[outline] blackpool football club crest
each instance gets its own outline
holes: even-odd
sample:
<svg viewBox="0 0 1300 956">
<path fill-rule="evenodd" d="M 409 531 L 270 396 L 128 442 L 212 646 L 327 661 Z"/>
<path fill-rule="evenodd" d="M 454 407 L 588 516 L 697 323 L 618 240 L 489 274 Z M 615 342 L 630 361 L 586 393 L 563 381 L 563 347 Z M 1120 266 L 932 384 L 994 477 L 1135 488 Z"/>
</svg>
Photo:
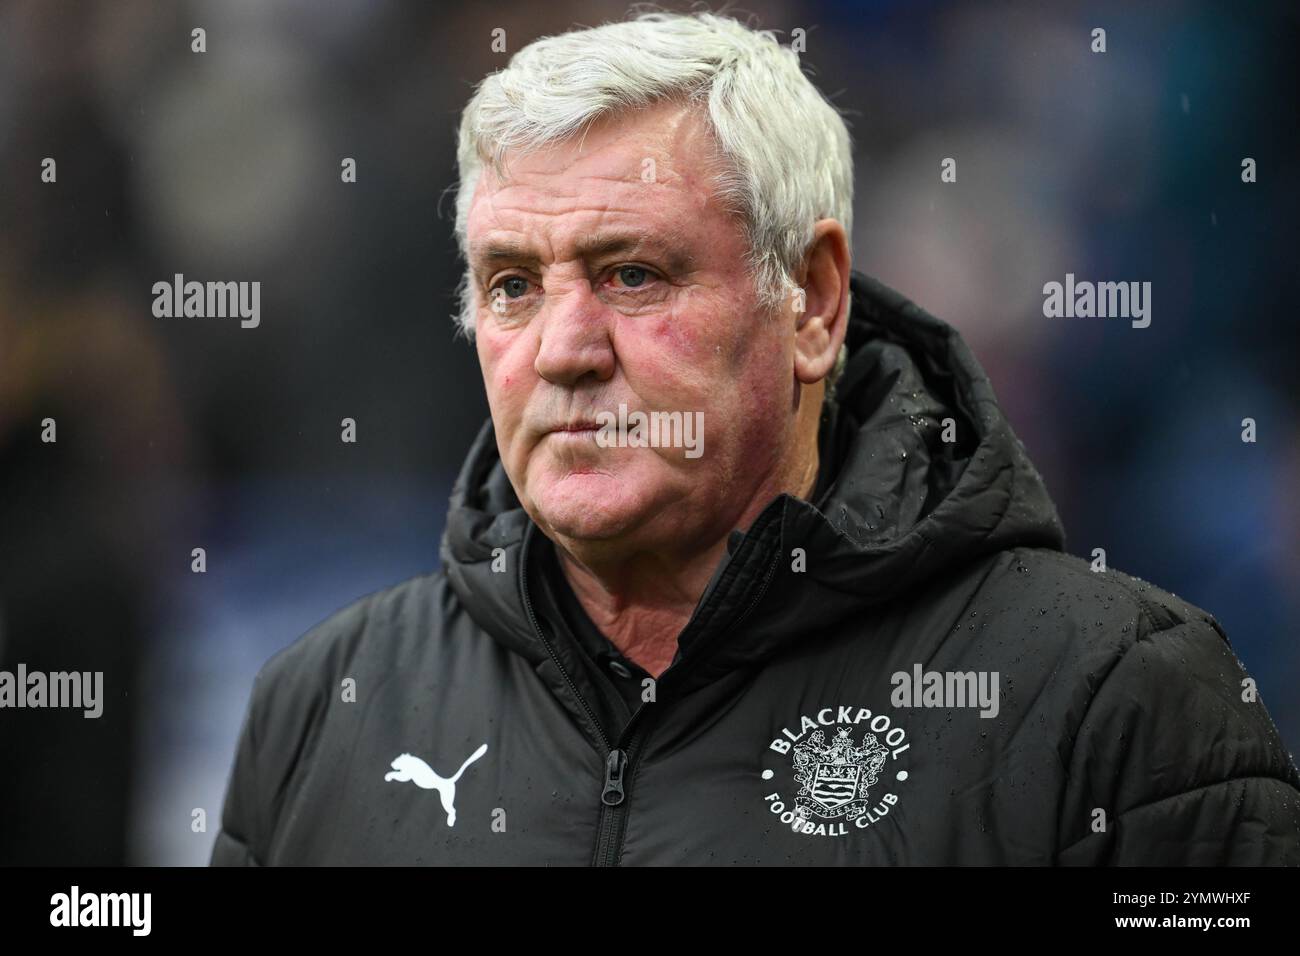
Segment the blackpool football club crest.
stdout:
<svg viewBox="0 0 1300 956">
<path fill-rule="evenodd" d="M 869 709 L 842 706 L 825 708 L 801 718 L 798 732 L 784 729 L 768 750 L 789 760 L 782 773 L 768 765 L 762 772 L 763 780 L 790 779 L 792 789 L 784 795 L 779 789 L 764 796 L 769 810 L 799 834 L 821 836 L 842 836 L 878 823 L 896 806 L 909 772 L 901 768 L 910 745 L 903 730 L 886 714 L 873 714 Z"/>
<path fill-rule="evenodd" d="M 861 746 L 855 746 L 848 728 L 840 728 L 828 745 L 821 730 L 817 730 L 805 741 L 793 747 L 793 759 L 796 781 L 801 785 L 796 797 L 796 805 L 805 817 L 815 813 L 828 818 L 843 816 L 850 822 L 865 812 L 869 789 L 877 784 L 879 773 L 888 757 L 888 749 L 879 744 L 875 734 L 866 733 Z"/>
</svg>

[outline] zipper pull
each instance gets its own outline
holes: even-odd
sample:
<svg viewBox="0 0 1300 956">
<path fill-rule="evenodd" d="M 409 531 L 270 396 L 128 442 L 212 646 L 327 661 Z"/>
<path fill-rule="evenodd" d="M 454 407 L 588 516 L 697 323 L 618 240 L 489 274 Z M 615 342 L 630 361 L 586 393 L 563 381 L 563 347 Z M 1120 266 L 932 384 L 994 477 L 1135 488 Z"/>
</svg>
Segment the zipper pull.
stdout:
<svg viewBox="0 0 1300 956">
<path fill-rule="evenodd" d="M 623 773 L 627 760 L 626 753 L 620 749 L 613 749 L 609 754 L 606 761 L 604 788 L 601 797 L 603 804 L 610 806 L 616 806 L 624 801 Z"/>
</svg>

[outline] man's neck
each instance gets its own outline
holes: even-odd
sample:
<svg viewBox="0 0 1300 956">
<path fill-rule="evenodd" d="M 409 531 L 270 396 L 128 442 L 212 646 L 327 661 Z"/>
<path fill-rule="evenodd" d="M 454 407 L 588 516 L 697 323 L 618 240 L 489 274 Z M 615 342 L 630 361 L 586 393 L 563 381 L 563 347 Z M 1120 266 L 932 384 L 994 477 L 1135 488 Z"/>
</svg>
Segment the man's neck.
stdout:
<svg viewBox="0 0 1300 956">
<path fill-rule="evenodd" d="M 656 678 L 669 666 L 676 652 L 677 638 L 686 625 L 726 548 L 725 540 L 695 555 L 682 565 L 675 560 L 657 561 L 652 555 L 623 567 L 617 575 L 601 575 L 579 562 L 562 548 L 557 548 L 561 568 L 576 597 L 595 625 L 624 655 Z"/>
<path fill-rule="evenodd" d="M 674 659 L 679 635 L 686 626 L 726 550 L 730 528 L 715 540 L 685 553 L 641 553 L 632 558 L 595 566 L 582 562 L 563 546 L 557 546 L 560 568 L 578 600 L 597 628 L 627 657 L 657 679 Z M 816 485 L 818 458 L 815 441 L 805 464 L 792 479 L 773 486 L 753 500 L 736 525 L 746 529 L 771 500 L 782 491 L 806 498 Z"/>
</svg>

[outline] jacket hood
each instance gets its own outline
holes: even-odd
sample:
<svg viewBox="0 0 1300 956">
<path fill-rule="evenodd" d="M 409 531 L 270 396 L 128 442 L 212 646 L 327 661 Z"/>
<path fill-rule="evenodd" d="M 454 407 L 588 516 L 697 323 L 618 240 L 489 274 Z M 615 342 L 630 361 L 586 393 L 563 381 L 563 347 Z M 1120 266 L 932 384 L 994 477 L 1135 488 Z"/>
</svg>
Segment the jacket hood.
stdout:
<svg viewBox="0 0 1300 956">
<path fill-rule="evenodd" d="M 679 655 L 700 657 L 694 680 L 707 680 L 735 667 L 756 664 L 791 643 L 813 640 L 818 629 L 855 614 L 860 615 L 969 562 L 1010 547 L 1064 548 L 1064 530 L 1042 479 L 1000 409 L 989 380 L 956 330 L 875 280 L 854 271 L 847 343 L 848 362 L 822 420 L 822 449 L 835 449 L 815 503 L 784 494 L 775 498 L 749 528 L 732 533 L 728 550 L 679 641 Z M 547 654 L 531 627 L 520 574 L 492 572 L 493 551 L 514 572 L 528 539 L 541 536 L 519 504 L 499 459 L 490 419 L 475 440 L 454 487 L 441 552 L 445 573 L 471 617 L 495 638 L 536 661 Z M 803 548 L 802 569 L 795 570 L 795 548 Z"/>
</svg>

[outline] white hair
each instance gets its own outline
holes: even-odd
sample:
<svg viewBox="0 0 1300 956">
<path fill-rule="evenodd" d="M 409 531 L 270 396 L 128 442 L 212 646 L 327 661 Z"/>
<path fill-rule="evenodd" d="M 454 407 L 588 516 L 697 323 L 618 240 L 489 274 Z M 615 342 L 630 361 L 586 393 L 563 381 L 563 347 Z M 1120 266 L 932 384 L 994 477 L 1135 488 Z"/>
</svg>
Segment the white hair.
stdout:
<svg viewBox="0 0 1300 956">
<path fill-rule="evenodd" d="M 759 305 L 770 310 L 792 296 L 796 271 L 811 244 L 816 220 L 836 218 L 851 236 L 853 177 L 850 138 L 844 120 L 801 71 L 796 51 L 779 44 L 773 32 L 755 30 L 735 20 L 706 13 L 686 14 L 651 12 L 629 20 L 538 39 L 514 54 L 506 68 L 484 78 L 462 114 L 458 142 L 459 183 L 455 231 L 461 255 L 468 260 L 466 217 L 485 163 L 502 174 L 508 152 L 525 153 L 576 135 L 597 120 L 674 99 L 699 106 L 706 114 L 724 162 L 718 185 L 719 202 L 741 214 L 750 248 L 749 267 Z M 461 282 L 459 324 L 467 336 L 473 337 L 476 305 L 468 268 Z"/>
</svg>

